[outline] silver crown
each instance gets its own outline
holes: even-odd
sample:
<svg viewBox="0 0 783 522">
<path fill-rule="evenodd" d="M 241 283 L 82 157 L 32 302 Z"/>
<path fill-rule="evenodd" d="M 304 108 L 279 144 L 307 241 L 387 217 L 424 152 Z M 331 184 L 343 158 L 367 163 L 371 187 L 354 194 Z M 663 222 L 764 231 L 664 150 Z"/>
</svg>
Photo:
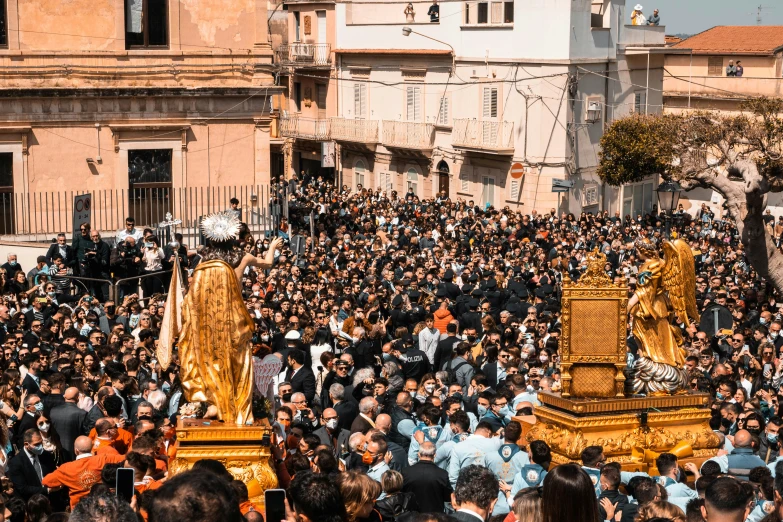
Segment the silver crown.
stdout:
<svg viewBox="0 0 783 522">
<path fill-rule="evenodd" d="M 238 238 L 241 223 L 234 212 L 225 211 L 212 214 L 206 217 L 201 224 L 201 228 L 204 234 L 208 239 L 220 242 Z"/>
</svg>

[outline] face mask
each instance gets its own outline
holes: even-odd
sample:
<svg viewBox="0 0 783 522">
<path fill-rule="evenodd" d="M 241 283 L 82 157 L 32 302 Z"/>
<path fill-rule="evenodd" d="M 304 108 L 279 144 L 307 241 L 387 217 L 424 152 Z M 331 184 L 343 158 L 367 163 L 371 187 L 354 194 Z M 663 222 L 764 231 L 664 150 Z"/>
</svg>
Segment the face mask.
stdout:
<svg viewBox="0 0 783 522">
<path fill-rule="evenodd" d="M 153 244 L 153 243 L 146 242 L 144 245 L 145 245 L 145 248 L 152 248 Z"/>
<path fill-rule="evenodd" d="M 521 359 L 526 360 L 529 358 L 529 353 L 525 352 L 522 352 L 520 355 L 520 357 Z"/>
<path fill-rule="evenodd" d="M 326 427 L 331 430 L 335 430 L 338 426 L 338 420 L 336 419 L 329 419 L 326 423 Z"/>
<path fill-rule="evenodd" d="M 56 292 L 47 292 L 47 294 L 49 297 L 54 298 L 56 296 Z"/>
<path fill-rule="evenodd" d="M 760 427 L 747 427 L 746 430 L 747 431 L 753 435 L 759 436 L 757 435 L 759 435 L 761 431 Z"/>
<path fill-rule="evenodd" d="M 28 452 L 35 455 L 40 455 L 43 453 L 44 449 L 42 444 L 40 444 L 35 446 L 31 446 L 27 448 Z"/>
<path fill-rule="evenodd" d="M 779 333 L 779 332 L 774 331 L 770 331 L 770 338 L 772 339 L 776 339 L 778 337 Z"/>
<path fill-rule="evenodd" d="M 27 305 L 29 302 L 29 300 L 27 299 L 22 299 L 21 302 L 22 305 Z"/>
<path fill-rule="evenodd" d="M 425 385 L 425 390 L 428 392 L 426 393 L 431 393 L 434 391 L 435 387 L 435 385 L 433 384 L 427 384 L 429 385 Z"/>
<path fill-rule="evenodd" d="M 457 400 L 462 401 L 463 397 L 464 396 L 460 393 L 454 393 L 451 397 Z"/>
<path fill-rule="evenodd" d="M 283 402 L 289 402 L 291 401 L 292 393 L 286 393 L 282 395 L 282 398 Z"/>
<path fill-rule="evenodd" d="M 508 405 L 506 405 L 499 410 L 498 413 L 500 417 L 505 417 L 509 415 L 510 413 L 510 411 Z"/>
<path fill-rule="evenodd" d="M 17 265 L 17 261 L 9 261 L 9 265 L 13 267 Z"/>
<path fill-rule="evenodd" d="M 42 424 L 38 426 L 39 430 L 41 431 L 48 432 L 50 427 L 50 424 L 48 423 L 42 423 Z"/>
<path fill-rule="evenodd" d="M 298 446 L 298 438 L 292 435 L 289 435 L 286 440 L 286 444 L 289 449 L 289 450 L 293 449 L 295 450 Z"/>
<path fill-rule="evenodd" d="M 116 308 L 114 305 L 110 305 L 105 308 L 106 313 L 110 315 L 114 315 Z"/>
<path fill-rule="evenodd" d="M 716 392 L 716 399 L 720 401 L 724 399 L 724 395 L 721 392 L 717 391 Z"/>
<path fill-rule="evenodd" d="M 37 402 L 34 407 L 37 412 L 39 412 L 43 411 L 44 407 L 43 403 L 41 402 Z"/>
<path fill-rule="evenodd" d="M 367 465 L 371 465 L 373 462 L 373 458 L 371 454 L 367 449 L 362 455 L 362 462 Z"/>
<path fill-rule="evenodd" d="M 488 411 L 487 407 L 484 406 L 479 404 L 478 406 L 477 404 L 477 411 L 479 415 L 479 417 L 483 417 L 487 412 Z"/>
<path fill-rule="evenodd" d="M 474 343 L 476 339 L 476 336 L 468 335 L 466 338 L 467 342 L 472 343 Z"/>
<path fill-rule="evenodd" d="M 539 359 L 541 363 L 545 363 L 548 362 L 548 357 L 546 356 L 540 356 Z"/>
<path fill-rule="evenodd" d="M 778 441 L 778 435 L 776 432 L 775 434 L 767 433 L 766 435 L 767 439 L 770 444 L 776 444 Z"/>
<path fill-rule="evenodd" d="M 261 339 L 263 342 L 268 342 L 269 340 L 269 335 L 263 335 L 262 334 Z"/>
<path fill-rule="evenodd" d="M 759 323 L 762 325 L 766 324 L 766 319 L 762 317 L 762 318 L 759 319 Z"/>
</svg>

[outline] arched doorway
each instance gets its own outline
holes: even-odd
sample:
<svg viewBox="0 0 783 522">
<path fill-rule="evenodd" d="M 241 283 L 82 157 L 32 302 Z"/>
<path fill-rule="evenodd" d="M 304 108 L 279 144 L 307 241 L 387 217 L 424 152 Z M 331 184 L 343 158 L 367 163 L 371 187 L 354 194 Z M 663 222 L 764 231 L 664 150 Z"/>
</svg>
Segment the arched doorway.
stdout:
<svg viewBox="0 0 783 522">
<path fill-rule="evenodd" d="M 439 195 L 445 192 L 446 197 L 450 197 L 450 188 L 449 183 L 450 177 L 448 164 L 442 159 L 437 165 L 438 179 L 438 191 Z"/>
</svg>

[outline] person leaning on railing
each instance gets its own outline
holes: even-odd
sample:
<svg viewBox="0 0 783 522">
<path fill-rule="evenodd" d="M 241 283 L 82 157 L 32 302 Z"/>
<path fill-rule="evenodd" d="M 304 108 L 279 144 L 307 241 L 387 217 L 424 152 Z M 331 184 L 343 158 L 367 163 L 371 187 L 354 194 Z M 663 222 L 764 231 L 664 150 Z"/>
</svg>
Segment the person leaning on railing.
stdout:
<svg viewBox="0 0 783 522">
<path fill-rule="evenodd" d="M 136 277 L 141 273 L 143 266 L 143 253 L 134 236 L 129 235 L 112 250 L 110 262 L 114 275 L 115 279 L 123 279 Z M 138 280 L 134 280 L 122 282 L 119 286 L 120 298 L 138 292 Z"/>
</svg>

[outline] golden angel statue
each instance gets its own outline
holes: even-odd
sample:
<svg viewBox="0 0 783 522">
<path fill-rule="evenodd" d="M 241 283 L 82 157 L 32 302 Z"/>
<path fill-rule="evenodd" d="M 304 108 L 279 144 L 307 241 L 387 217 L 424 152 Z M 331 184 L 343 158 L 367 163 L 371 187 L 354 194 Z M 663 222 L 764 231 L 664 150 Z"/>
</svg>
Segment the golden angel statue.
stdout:
<svg viewBox="0 0 783 522">
<path fill-rule="evenodd" d="M 628 310 L 633 323 L 632 332 L 639 347 L 639 356 L 634 365 L 631 381 L 633 392 L 637 394 L 662 395 L 684 391 L 686 386 L 686 375 L 684 370 L 685 356 L 682 337 L 679 327 L 671 323 L 675 318 L 686 327 L 690 325 L 690 320 L 699 321 L 695 298 L 695 274 L 693 253 L 687 243 L 680 239 L 663 242 L 664 259 L 660 258 L 655 244 L 645 237 L 635 240 L 634 246 L 643 263 L 639 271 L 636 290 L 628 303 Z"/>
<path fill-rule="evenodd" d="M 246 267 L 253 266 L 265 269 L 272 267 L 275 251 L 283 241 L 278 238 L 273 240 L 265 258 L 257 258 L 239 249 L 239 238 L 246 239 L 247 230 L 234 213 L 223 212 L 207 216 L 202 223 L 202 230 L 208 242 L 202 262 L 194 269 L 190 288 L 181 305 L 181 328 L 178 333 L 178 350 L 180 365 L 180 377 L 185 398 L 192 402 L 206 402 L 216 408 L 218 418 L 229 423 L 252 424 L 253 366 L 250 340 L 255 329 L 255 324 L 244 304 L 241 292 L 241 279 Z M 161 347 L 172 343 L 160 342 Z M 170 291 L 169 299 L 176 294 Z"/>
</svg>

